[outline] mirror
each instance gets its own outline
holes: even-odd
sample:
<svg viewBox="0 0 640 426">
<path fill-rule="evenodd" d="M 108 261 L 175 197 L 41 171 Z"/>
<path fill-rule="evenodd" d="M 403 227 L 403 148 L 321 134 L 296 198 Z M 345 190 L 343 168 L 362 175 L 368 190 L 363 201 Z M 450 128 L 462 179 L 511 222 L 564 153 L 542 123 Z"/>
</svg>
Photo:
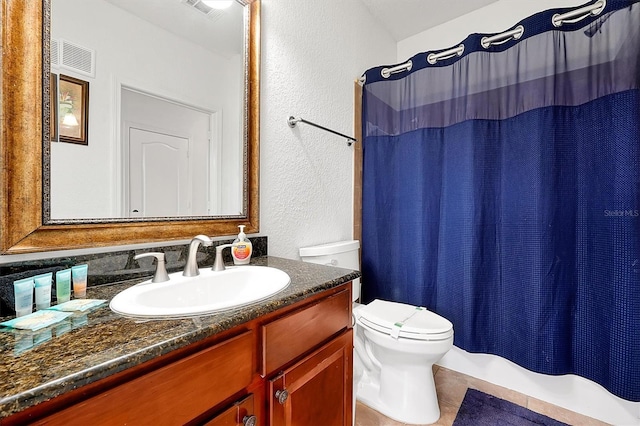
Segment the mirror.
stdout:
<svg viewBox="0 0 640 426">
<path fill-rule="evenodd" d="M 50 220 L 57 221 L 80 219 L 243 215 L 243 160 L 244 32 L 243 5 L 235 1 L 224 2 L 225 10 L 209 7 L 201 1 L 159 0 L 51 0 L 50 46 L 52 79 L 50 89 L 52 118 L 50 125 L 53 142 L 50 146 L 50 179 L 42 189 L 50 192 Z"/>
<path fill-rule="evenodd" d="M 246 224 L 248 232 L 259 232 L 258 184 L 259 138 L 259 60 L 260 2 L 245 0 L 241 8 L 245 24 L 243 85 L 239 88 L 243 101 L 238 103 L 245 119 L 236 118 L 240 143 L 234 148 L 240 159 L 235 165 L 239 190 L 229 197 L 236 199 L 234 207 L 226 210 L 196 210 L 167 217 L 127 217 L 123 212 L 127 206 L 121 191 L 119 201 L 110 202 L 109 213 L 63 213 L 56 215 L 56 184 L 49 190 L 47 186 L 60 172 L 55 168 L 74 169 L 74 164 L 57 165 L 57 149 L 86 149 L 87 145 L 64 142 L 48 142 L 52 131 L 58 138 L 70 130 L 51 125 L 51 113 L 64 114 L 62 102 L 56 111 L 50 110 L 50 99 L 57 100 L 64 70 L 52 67 L 59 80 L 49 78 L 51 5 L 49 0 L 40 3 L 17 0 L 2 0 L 2 47 L 3 51 L 2 74 L 2 175 L 4 184 L 0 190 L 2 214 L 0 220 L 0 252 L 6 254 L 187 239 L 200 233 L 212 236 L 236 234 L 238 224 Z M 214 113 L 221 103 L 211 106 L 203 105 L 204 101 L 193 102 L 193 95 L 182 95 L 180 90 L 159 92 L 152 87 L 144 87 L 145 78 L 119 78 L 111 73 L 111 94 L 118 117 L 123 108 L 118 96 L 128 89 L 135 95 L 162 95 L 180 103 Z M 91 191 L 100 192 L 100 185 L 96 184 L 69 197 L 76 205 L 90 198 L 82 194 Z M 121 136 L 124 125 L 113 123 L 111 133 Z M 100 140 L 88 129 L 88 147 Z M 90 102 L 89 121 L 90 125 L 93 111 L 100 108 Z M 97 114 L 98 121 L 109 122 L 109 117 Z M 114 155 L 105 161 L 117 163 L 118 155 Z M 115 176 L 114 170 L 125 166 L 117 165 L 107 169 Z M 90 94 L 94 95 L 91 78 L 85 78 L 90 84 Z M 206 173 L 221 173 L 212 166 Z M 187 8 L 180 0 L 174 0 L 177 6 Z M 123 145 L 115 145 L 111 152 L 121 150 Z M 218 110 L 230 111 L 234 108 L 222 106 Z M 82 174 L 76 173 L 75 179 L 83 180 Z M 207 196 L 216 192 L 208 187 Z M 124 187 L 118 183 L 108 184 L 120 188 Z M 53 38 L 55 47 L 59 39 Z"/>
</svg>

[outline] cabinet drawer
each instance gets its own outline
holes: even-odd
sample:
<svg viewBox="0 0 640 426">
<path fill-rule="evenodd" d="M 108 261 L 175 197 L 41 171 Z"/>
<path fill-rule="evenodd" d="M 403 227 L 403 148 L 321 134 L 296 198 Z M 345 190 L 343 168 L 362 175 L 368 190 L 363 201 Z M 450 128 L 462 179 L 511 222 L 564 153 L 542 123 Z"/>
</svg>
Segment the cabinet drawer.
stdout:
<svg viewBox="0 0 640 426">
<path fill-rule="evenodd" d="M 350 291 L 346 289 L 315 304 L 285 316 L 261 327 L 262 331 L 262 359 L 261 374 L 265 376 L 272 373 L 286 364 L 319 345 L 337 333 L 351 326 L 351 300 Z"/>
<path fill-rule="evenodd" d="M 253 423 L 257 425 L 257 418 L 255 418 L 254 409 L 254 399 L 253 395 L 249 395 L 209 421 L 202 426 L 241 426 L 252 423 L 251 417 L 254 417 Z"/>
<path fill-rule="evenodd" d="M 253 333 L 249 331 L 214 346 L 208 348 L 116 387 L 61 411 L 42 420 L 47 424 L 85 424 L 89 425 L 112 424 L 183 424 L 198 416 L 250 384 L 253 376 Z"/>
</svg>

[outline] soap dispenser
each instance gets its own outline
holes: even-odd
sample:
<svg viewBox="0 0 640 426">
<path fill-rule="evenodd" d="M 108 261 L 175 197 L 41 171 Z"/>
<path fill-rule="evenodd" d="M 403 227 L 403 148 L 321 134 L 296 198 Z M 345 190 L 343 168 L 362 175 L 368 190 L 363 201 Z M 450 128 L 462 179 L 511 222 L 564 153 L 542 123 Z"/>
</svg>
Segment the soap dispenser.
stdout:
<svg viewBox="0 0 640 426">
<path fill-rule="evenodd" d="M 237 237 L 233 242 L 232 253 L 233 260 L 235 265 L 244 265 L 249 264 L 252 252 L 252 244 L 244 232 L 245 225 L 239 225 L 240 231 Z"/>
</svg>

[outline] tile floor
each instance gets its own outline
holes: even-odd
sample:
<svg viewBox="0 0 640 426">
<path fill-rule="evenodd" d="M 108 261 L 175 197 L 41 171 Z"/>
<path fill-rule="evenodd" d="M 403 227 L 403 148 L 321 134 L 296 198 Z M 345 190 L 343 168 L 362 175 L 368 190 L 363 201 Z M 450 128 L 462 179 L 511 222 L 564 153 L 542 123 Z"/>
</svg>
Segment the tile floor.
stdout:
<svg viewBox="0 0 640 426">
<path fill-rule="evenodd" d="M 435 425 L 442 426 L 448 426 L 452 425 L 465 394 L 467 388 L 473 388 L 528 408 L 532 410 L 571 425 L 590 426 L 603 426 L 608 424 L 570 411 L 505 388 L 442 367 L 434 366 L 436 389 L 438 394 L 441 417 Z M 370 408 L 358 402 L 356 408 L 356 426 L 403 426 L 404 424 L 390 419 Z"/>
</svg>

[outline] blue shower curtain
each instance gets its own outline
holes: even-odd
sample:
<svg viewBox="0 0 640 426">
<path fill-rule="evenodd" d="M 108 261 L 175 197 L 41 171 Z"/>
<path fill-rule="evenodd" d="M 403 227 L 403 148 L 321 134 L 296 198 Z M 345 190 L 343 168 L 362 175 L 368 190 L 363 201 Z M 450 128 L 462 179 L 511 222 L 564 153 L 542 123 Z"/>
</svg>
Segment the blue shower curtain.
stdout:
<svg viewBox="0 0 640 426">
<path fill-rule="evenodd" d="M 454 323 L 455 345 L 468 351 L 500 355 L 532 371 L 548 374 L 577 374 L 599 383 L 615 395 L 631 401 L 640 401 L 640 4 L 636 1 L 608 1 L 602 13 L 555 28 L 552 17 L 569 9 L 548 10 L 519 22 L 525 28 L 521 39 L 483 48 L 481 34 L 473 34 L 463 41 L 463 55 L 429 64 L 426 51 L 411 58 L 412 69 L 384 77 L 380 66 L 367 71 L 363 94 L 363 224 L 362 245 L 363 301 L 379 298 L 428 307 Z"/>
</svg>

